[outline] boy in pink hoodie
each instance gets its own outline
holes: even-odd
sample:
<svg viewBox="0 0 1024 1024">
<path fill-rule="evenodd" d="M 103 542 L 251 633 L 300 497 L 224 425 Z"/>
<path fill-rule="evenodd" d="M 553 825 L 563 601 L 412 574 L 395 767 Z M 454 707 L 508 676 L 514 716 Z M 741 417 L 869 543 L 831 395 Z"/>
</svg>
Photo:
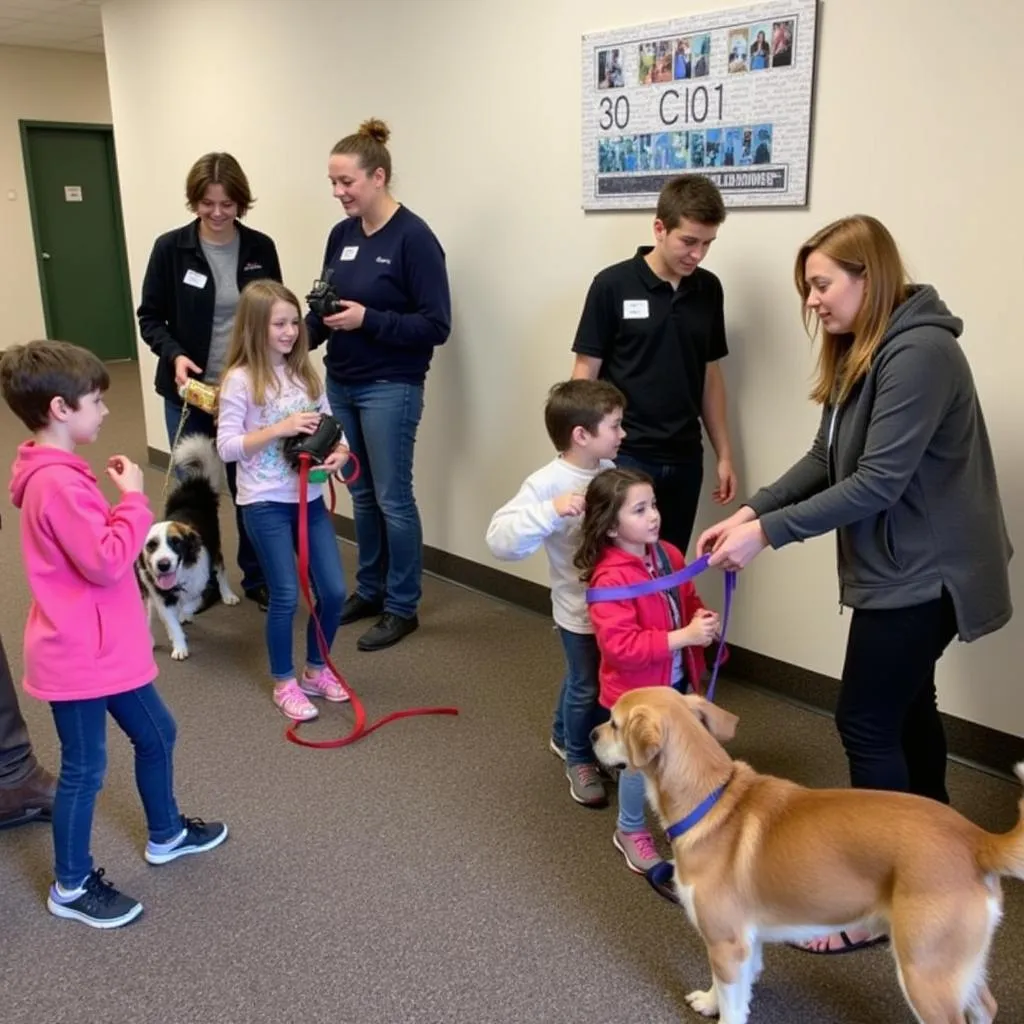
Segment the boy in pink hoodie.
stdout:
<svg viewBox="0 0 1024 1024">
<path fill-rule="evenodd" d="M 140 902 L 118 891 L 92 863 L 90 840 L 95 803 L 106 769 L 106 718 L 108 711 L 134 745 L 136 781 L 146 815 L 149 837 L 144 856 L 150 864 L 164 864 L 184 855 L 212 849 L 227 837 L 227 826 L 181 816 L 172 793 L 175 721 L 152 685 L 157 673 L 143 600 L 132 568 L 154 518 L 143 490 L 143 471 L 123 456 L 110 457 L 105 471 L 122 496 L 113 508 L 107 503 L 89 466 L 74 450 L 96 440 L 107 410 L 102 397 L 110 382 L 105 367 L 92 353 L 64 342 L 35 341 L 6 350 L 0 358 L 0 385 L 6 403 L 35 436 L 19 447 L 10 487 L 13 504 L 21 510 L 21 548 L 32 598 L 24 639 L 24 688 L 28 694 L 49 702 L 61 744 L 61 766 L 52 816 L 56 875 L 46 903 L 51 913 L 99 928 L 115 928 L 133 921 L 143 911 Z"/>
</svg>

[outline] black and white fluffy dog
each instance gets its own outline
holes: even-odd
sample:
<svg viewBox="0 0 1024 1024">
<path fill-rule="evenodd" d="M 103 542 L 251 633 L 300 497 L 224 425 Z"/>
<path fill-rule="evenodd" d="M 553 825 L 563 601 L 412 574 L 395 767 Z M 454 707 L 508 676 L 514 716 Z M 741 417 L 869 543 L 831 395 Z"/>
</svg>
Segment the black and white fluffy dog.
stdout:
<svg viewBox="0 0 1024 1024">
<path fill-rule="evenodd" d="M 183 660 L 190 654 L 182 625 L 192 621 L 193 616 L 221 600 L 228 605 L 238 605 L 239 597 L 232 592 L 226 577 L 222 552 L 218 514 L 222 475 L 222 465 L 210 437 L 191 435 L 181 440 L 171 457 L 178 479 L 167 499 L 163 519 L 151 526 L 142 551 L 135 564 L 136 574 L 147 602 L 150 621 L 154 609 L 165 626 L 171 645 L 171 659 Z"/>
</svg>

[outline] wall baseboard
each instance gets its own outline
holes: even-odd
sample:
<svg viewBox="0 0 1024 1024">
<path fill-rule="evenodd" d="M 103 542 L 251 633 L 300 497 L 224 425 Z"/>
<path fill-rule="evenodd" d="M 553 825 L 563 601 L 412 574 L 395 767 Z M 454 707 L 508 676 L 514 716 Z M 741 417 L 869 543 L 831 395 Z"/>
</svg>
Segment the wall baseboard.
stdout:
<svg viewBox="0 0 1024 1024">
<path fill-rule="evenodd" d="M 731 644 L 727 675 L 744 684 L 829 715 L 834 715 L 839 689 L 837 679 Z M 547 587 L 433 547 L 424 546 L 424 571 L 488 596 L 545 616 L 551 615 L 550 593 Z M 1011 780 L 1013 766 L 1024 759 L 1024 738 L 943 713 L 950 756 Z M 336 534 L 349 541 L 356 541 L 352 518 L 334 514 Z M 148 456 L 151 465 L 166 471 L 169 455 L 149 446 Z"/>
</svg>

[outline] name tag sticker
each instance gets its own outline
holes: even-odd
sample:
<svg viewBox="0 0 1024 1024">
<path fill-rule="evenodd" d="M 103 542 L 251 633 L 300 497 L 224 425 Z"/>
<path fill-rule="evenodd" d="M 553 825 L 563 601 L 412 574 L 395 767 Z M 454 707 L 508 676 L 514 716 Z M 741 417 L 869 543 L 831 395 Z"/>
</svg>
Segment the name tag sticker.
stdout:
<svg viewBox="0 0 1024 1024">
<path fill-rule="evenodd" d="M 208 279 L 207 275 L 203 274 L 189 268 L 184 277 L 184 284 L 201 289 L 205 287 Z"/>
<path fill-rule="evenodd" d="M 359 248 L 358 246 L 345 246 L 343 249 L 339 258 L 340 261 L 351 261 L 355 259 Z"/>
<path fill-rule="evenodd" d="M 623 318 L 628 320 L 649 318 L 649 305 L 648 300 L 625 300 L 623 303 Z"/>
</svg>

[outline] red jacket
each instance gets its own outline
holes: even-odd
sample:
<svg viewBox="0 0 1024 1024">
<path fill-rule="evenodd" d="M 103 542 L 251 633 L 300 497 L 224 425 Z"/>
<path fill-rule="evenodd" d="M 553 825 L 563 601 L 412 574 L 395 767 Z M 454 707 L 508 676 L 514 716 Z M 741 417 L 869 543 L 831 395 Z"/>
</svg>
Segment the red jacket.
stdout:
<svg viewBox="0 0 1024 1024">
<path fill-rule="evenodd" d="M 673 628 L 669 604 L 663 591 L 634 599 L 590 603 L 588 607 L 600 653 L 599 682 L 599 704 L 610 709 L 623 693 L 639 687 L 671 684 L 673 653 L 668 647 L 668 634 Z M 643 559 L 610 544 L 602 555 L 588 585 L 593 588 L 625 586 L 647 581 L 651 578 Z M 697 688 L 706 668 L 703 648 L 688 647 L 681 650 L 685 677 L 693 688 Z M 693 584 L 689 582 L 677 588 L 682 604 L 682 625 L 687 625 L 703 604 Z M 673 545 L 663 541 L 661 545 L 667 554 L 673 572 L 685 567 L 684 555 Z"/>
</svg>

